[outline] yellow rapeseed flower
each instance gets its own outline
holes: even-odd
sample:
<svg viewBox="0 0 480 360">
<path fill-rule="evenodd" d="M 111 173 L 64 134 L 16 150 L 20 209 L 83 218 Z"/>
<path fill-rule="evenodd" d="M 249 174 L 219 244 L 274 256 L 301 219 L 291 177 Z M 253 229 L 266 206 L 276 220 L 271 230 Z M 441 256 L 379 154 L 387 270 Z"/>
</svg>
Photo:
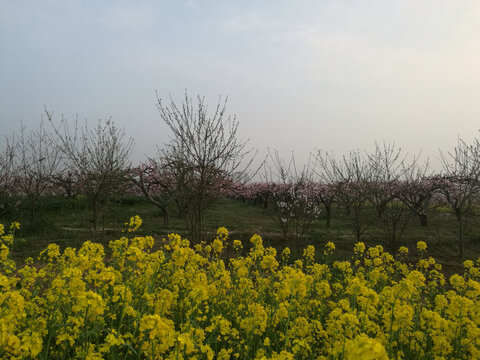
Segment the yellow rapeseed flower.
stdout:
<svg viewBox="0 0 480 360">
<path fill-rule="evenodd" d="M 421 251 L 425 251 L 427 249 L 427 245 L 424 241 L 421 241 L 417 242 L 417 249 Z"/>
<path fill-rule="evenodd" d="M 370 338 L 364 334 L 360 335 L 356 336 L 354 340 L 347 340 L 345 345 L 346 353 L 346 359 L 351 360 L 389 360 L 385 349 L 381 342 L 375 339 Z"/>
</svg>

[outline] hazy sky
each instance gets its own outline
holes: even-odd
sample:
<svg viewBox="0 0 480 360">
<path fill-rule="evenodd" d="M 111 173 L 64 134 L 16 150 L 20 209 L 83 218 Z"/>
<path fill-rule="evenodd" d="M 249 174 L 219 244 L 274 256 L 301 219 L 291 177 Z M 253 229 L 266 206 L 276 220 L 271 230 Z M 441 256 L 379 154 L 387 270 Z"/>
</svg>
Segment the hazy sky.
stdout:
<svg viewBox="0 0 480 360">
<path fill-rule="evenodd" d="M 111 118 L 136 140 L 135 160 L 154 152 L 155 145 L 167 142 L 169 134 L 157 111 L 155 91 L 162 97 L 180 101 L 186 88 L 190 95 L 203 94 L 213 109 L 220 94 L 229 96 L 228 109 L 240 121 L 239 134 L 265 154 L 267 148 L 278 149 L 285 155 L 294 150 L 298 157 L 305 157 L 312 150 L 320 148 L 340 154 L 352 149 L 372 149 L 374 141 L 394 141 L 409 153 L 421 151 L 433 158 L 437 157 L 439 148 L 447 150 L 454 146 L 458 136 L 470 141 L 480 128 L 480 1 L 407 1 L 278 1 L 174 1 L 0 0 L 0 123 L 3 135 L 18 128 L 21 120 L 30 128 L 38 125 L 45 106 L 59 117 L 86 119 L 93 123 L 99 118 Z"/>
</svg>

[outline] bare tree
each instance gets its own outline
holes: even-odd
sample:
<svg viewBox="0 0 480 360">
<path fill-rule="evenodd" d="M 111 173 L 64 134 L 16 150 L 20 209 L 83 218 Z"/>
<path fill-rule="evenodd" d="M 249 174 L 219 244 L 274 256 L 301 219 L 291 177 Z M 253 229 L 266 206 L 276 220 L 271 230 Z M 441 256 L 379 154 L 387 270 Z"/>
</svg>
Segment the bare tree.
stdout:
<svg viewBox="0 0 480 360">
<path fill-rule="evenodd" d="M 51 133 L 47 132 L 44 126 L 44 122 L 41 121 L 38 129 L 27 132 L 23 124 L 17 137 L 17 144 L 18 148 L 15 158 L 15 165 L 17 169 L 17 184 L 19 192 L 28 200 L 28 204 L 30 208 L 30 226 L 33 227 L 36 217 L 37 208 L 41 197 L 48 192 L 52 192 L 52 176 L 57 170 L 60 160 L 60 154 L 58 146 L 55 144 L 56 140 Z"/>
<path fill-rule="evenodd" d="M 331 220 L 333 204 L 336 199 L 336 186 L 333 184 L 328 184 L 321 182 L 315 182 L 316 191 L 315 189 L 317 203 L 318 202 L 322 204 L 325 210 L 325 214 L 326 228 L 330 228 L 331 224 Z"/>
<path fill-rule="evenodd" d="M 457 145 L 452 152 L 447 155 L 441 154 L 442 161 L 444 170 L 443 183 L 440 189 L 447 201 L 452 206 L 458 225 L 458 235 L 459 257 L 463 257 L 465 230 L 470 216 L 472 212 L 475 198 L 478 194 L 479 190 L 480 166 L 480 141 L 476 137 L 471 145 L 469 145 L 459 138 Z"/>
<path fill-rule="evenodd" d="M 200 240 L 202 236 L 205 213 L 219 197 L 222 188 L 238 180 L 246 180 L 249 174 L 248 168 L 252 161 L 254 156 L 250 157 L 252 149 L 247 149 L 247 141 L 240 141 L 237 136 L 238 122 L 235 116 L 226 116 L 226 106 L 227 100 L 220 97 L 212 115 L 208 115 L 208 108 L 203 97 L 197 96 L 195 101 L 185 93 L 182 104 L 178 105 L 170 98 L 170 105 L 165 105 L 157 95 L 157 107 L 161 117 L 172 131 L 171 141 L 160 151 L 161 160 L 168 172 L 174 176 L 176 189 L 174 196 L 183 212 L 192 240 Z"/>
<path fill-rule="evenodd" d="M 52 113 L 45 110 L 48 119 L 58 137 L 60 149 L 70 162 L 73 171 L 80 182 L 82 191 L 91 204 L 93 212 L 93 236 L 96 237 L 99 215 L 102 214 L 104 220 L 104 211 L 107 200 L 115 193 L 126 180 L 126 174 L 130 166 L 129 157 L 133 147 L 133 139 L 125 139 L 125 130 L 117 128 L 112 120 L 99 120 L 94 128 L 88 128 L 87 122 L 81 128 L 76 120 L 74 130 L 70 129 L 67 119 L 62 117 L 59 125 L 55 125 Z"/>
<path fill-rule="evenodd" d="M 336 202 L 344 207 L 347 215 L 351 218 L 353 230 L 357 241 L 360 241 L 362 235 L 370 224 L 365 215 L 368 200 L 367 191 L 367 184 L 369 180 L 369 165 L 365 157 L 358 151 L 352 151 L 346 156 L 339 160 L 331 154 L 318 150 L 314 156 L 316 161 L 314 171 L 320 178 L 324 182 L 330 186 L 334 186 L 335 196 Z"/>
<path fill-rule="evenodd" d="M 343 178 L 346 179 L 339 184 L 338 192 L 342 193 L 344 197 L 349 199 L 350 212 L 357 241 L 361 241 L 361 236 L 370 225 L 370 221 L 366 217 L 365 212 L 367 208 L 368 198 L 367 186 L 370 179 L 370 168 L 364 156 L 362 156 L 358 150 L 356 151 L 351 151 L 348 156 L 343 156 Z"/>
<path fill-rule="evenodd" d="M 313 155 L 312 170 L 318 177 L 317 188 L 318 186 L 317 194 L 317 198 L 323 205 L 325 209 L 325 219 L 327 228 L 329 228 L 331 224 L 331 218 L 334 202 L 338 200 L 337 197 L 343 195 L 338 192 L 338 183 L 345 179 L 342 178 L 343 174 L 337 170 L 339 166 L 338 163 L 333 155 L 327 152 L 318 149 Z"/>
<path fill-rule="evenodd" d="M 16 150 L 15 138 L 12 134 L 11 138 L 6 136 L 4 140 L 0 149 L 0 216 L 4 214 L 7 210 L 8 206 L 8 201 L 11 197 L 14 191 L 14 180 L 16 176 L 15 173 L 14 159 Z"/>
<path fill-rule="evenodd" d="M 429 166 L 428 161 L 422 165 L 414 164 L 409 170 L 405 172 L 405 176 L 401 186 L 402 187 L 400 197 L 413 214 L 418 217 L 421 226 L 427 226 L 427 217 L 428 213 L 431 208 L 431 200 L 437 188 L 437 183 L 429 176 L 428 169 Z"/>
<path fill-rule="evenodd" d="M 68 198 L 73 198 L 80 193 L 80 184 L 77 178 L 75 173 L 70 170 L 68 159 L 65 161 L 61 161 L 60 169 L 52 175 L 51 180 L 55 188 L 55 193 L 60 196 L 64 196 Z"/>
</svg>

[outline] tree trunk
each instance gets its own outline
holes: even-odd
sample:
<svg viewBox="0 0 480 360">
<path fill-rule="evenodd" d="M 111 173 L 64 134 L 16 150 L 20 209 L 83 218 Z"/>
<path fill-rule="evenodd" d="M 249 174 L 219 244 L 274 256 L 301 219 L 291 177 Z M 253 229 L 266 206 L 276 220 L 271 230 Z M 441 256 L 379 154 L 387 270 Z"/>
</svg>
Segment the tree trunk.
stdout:
<svg viewBox="0 0 480 360">
<path fill-rule="evenodd" d="M 419 214 L 420 225 L 424 227 L 427 226 L 427 215 L 425 214 Z"/>
<path fill-rule="evenodd" d="M 463 252 L 464 232 L 464 228 L 462 220 L 462 216 L 461 215 L 458 219 L 459 223 L 459 258 L 462 259 L 463 259 Z"/>
<path fill-rule="evenodd" d="M 359 209 L 355 206 L 353 206 L 354 214 L 354 219 L 355 231 L 357 242 L 360 242 L 361 234 L 360 215 Z"/>
<path fill-rule="evenodd" d="M 97 206 L 97 202 L 95 198 L 93 201 L 93 238 L 94 242 L 96 240 L 97 224 L 97 215 L 98 211 Z"/>
<path fill-rule="evenodd" d="M 330 228 L 331 222 L 331 206 L 329 205 L 325 205 L 326 213 L 326 224 L 327 228 Z"/>
<path fill-rule="evenodd" d="M 31 207 L 30 222 L 30 226 L 33 230 L 33 228 L 35 221 L 35 205 L 36 201 L 32 199 L 31 202 Z"/>
<path fill-rule="evenodd" d="M 165 206 L 163 209 L 163 215 L 164 225 L 167 226 L 169 225 L 169 215 L 168 208 Z"/>
</svg>

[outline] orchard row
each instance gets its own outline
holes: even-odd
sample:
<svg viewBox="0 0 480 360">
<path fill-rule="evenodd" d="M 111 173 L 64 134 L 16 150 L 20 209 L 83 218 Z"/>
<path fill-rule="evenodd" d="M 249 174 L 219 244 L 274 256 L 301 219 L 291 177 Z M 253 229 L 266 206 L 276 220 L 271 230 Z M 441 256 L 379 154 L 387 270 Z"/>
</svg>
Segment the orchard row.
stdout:
<svg viewBox="0 0 480 360">
<path fill-rule="evenodd" d="M 357 241 L 361 239 L 365 226 L 364 217 L 365 209 L 374 210 L 391 248 L 395 249 L 411 214 L 417 215 L 422 224 L 426 225 L 429 208 L 446 205 L 457 220 L 459 253 L 462 257 L 466 223 L 476 206 L 480 191 L 480 142 L 476 138 L 471 145 L 460 141 L 449 155 L 442 156 L 443 171 L 433 174 L 415 157 L 409 160 L 399 147 L 394 144 L 377 145 L 372 153 L 353 151 L 339 158 L 318 149 L 313 153 L 311 162 L 300 169 L 296 168 L 294 159 L 285 162 L 277 153 L 271 154 L 260 167 L 253 167 L 254 153 L 247 143 L 237 138 L 238 120 L 226 115 L 226 102 L 219 102 L 213 114 L 208 114 L 204 98 L 191 99 L 186 95 L 181 105 L 172 102 L 166 105 L 159 98 L 157 105 L 161 117 L 171 131 L 171 141 L 165 145 L 139 165 L 133 165 L 130 159 L 134 142 L 126 137 L 125 130 L 117 128 L 112 120 L 99 121 L 95 127 L 81 126 L 64 118 L 56 119 L 51 112 L 46 111 L 47 123 L 32 131 L 22 128 L 18 133 L 6 138 L 0 150 L 0 218 L 11 218 L 15 208 L 22 204 L 28 207 L 30 214 L 30 224 L 33 228 L 42 197 L 53 195 L 71 197 L 82 194 L 91 204 L 94 233 L 100 216 L 111 198 L 132 195 L 146 196 L 161 212 L 167 225 L 172 206 L 185 221 L 191 240 L 201 241 L 205 233 L 204 226 L 205 215 L 218 199 L 225 196 L 245 201 L 267 205 L 274 209 L 279 227 L 285 238 L 305 237 L 322 212 L 329 227 L 333 205 L 342 208 L 351 220 Z M 254 178 L 262 181 L 252 182 Z"/>
</svg>

